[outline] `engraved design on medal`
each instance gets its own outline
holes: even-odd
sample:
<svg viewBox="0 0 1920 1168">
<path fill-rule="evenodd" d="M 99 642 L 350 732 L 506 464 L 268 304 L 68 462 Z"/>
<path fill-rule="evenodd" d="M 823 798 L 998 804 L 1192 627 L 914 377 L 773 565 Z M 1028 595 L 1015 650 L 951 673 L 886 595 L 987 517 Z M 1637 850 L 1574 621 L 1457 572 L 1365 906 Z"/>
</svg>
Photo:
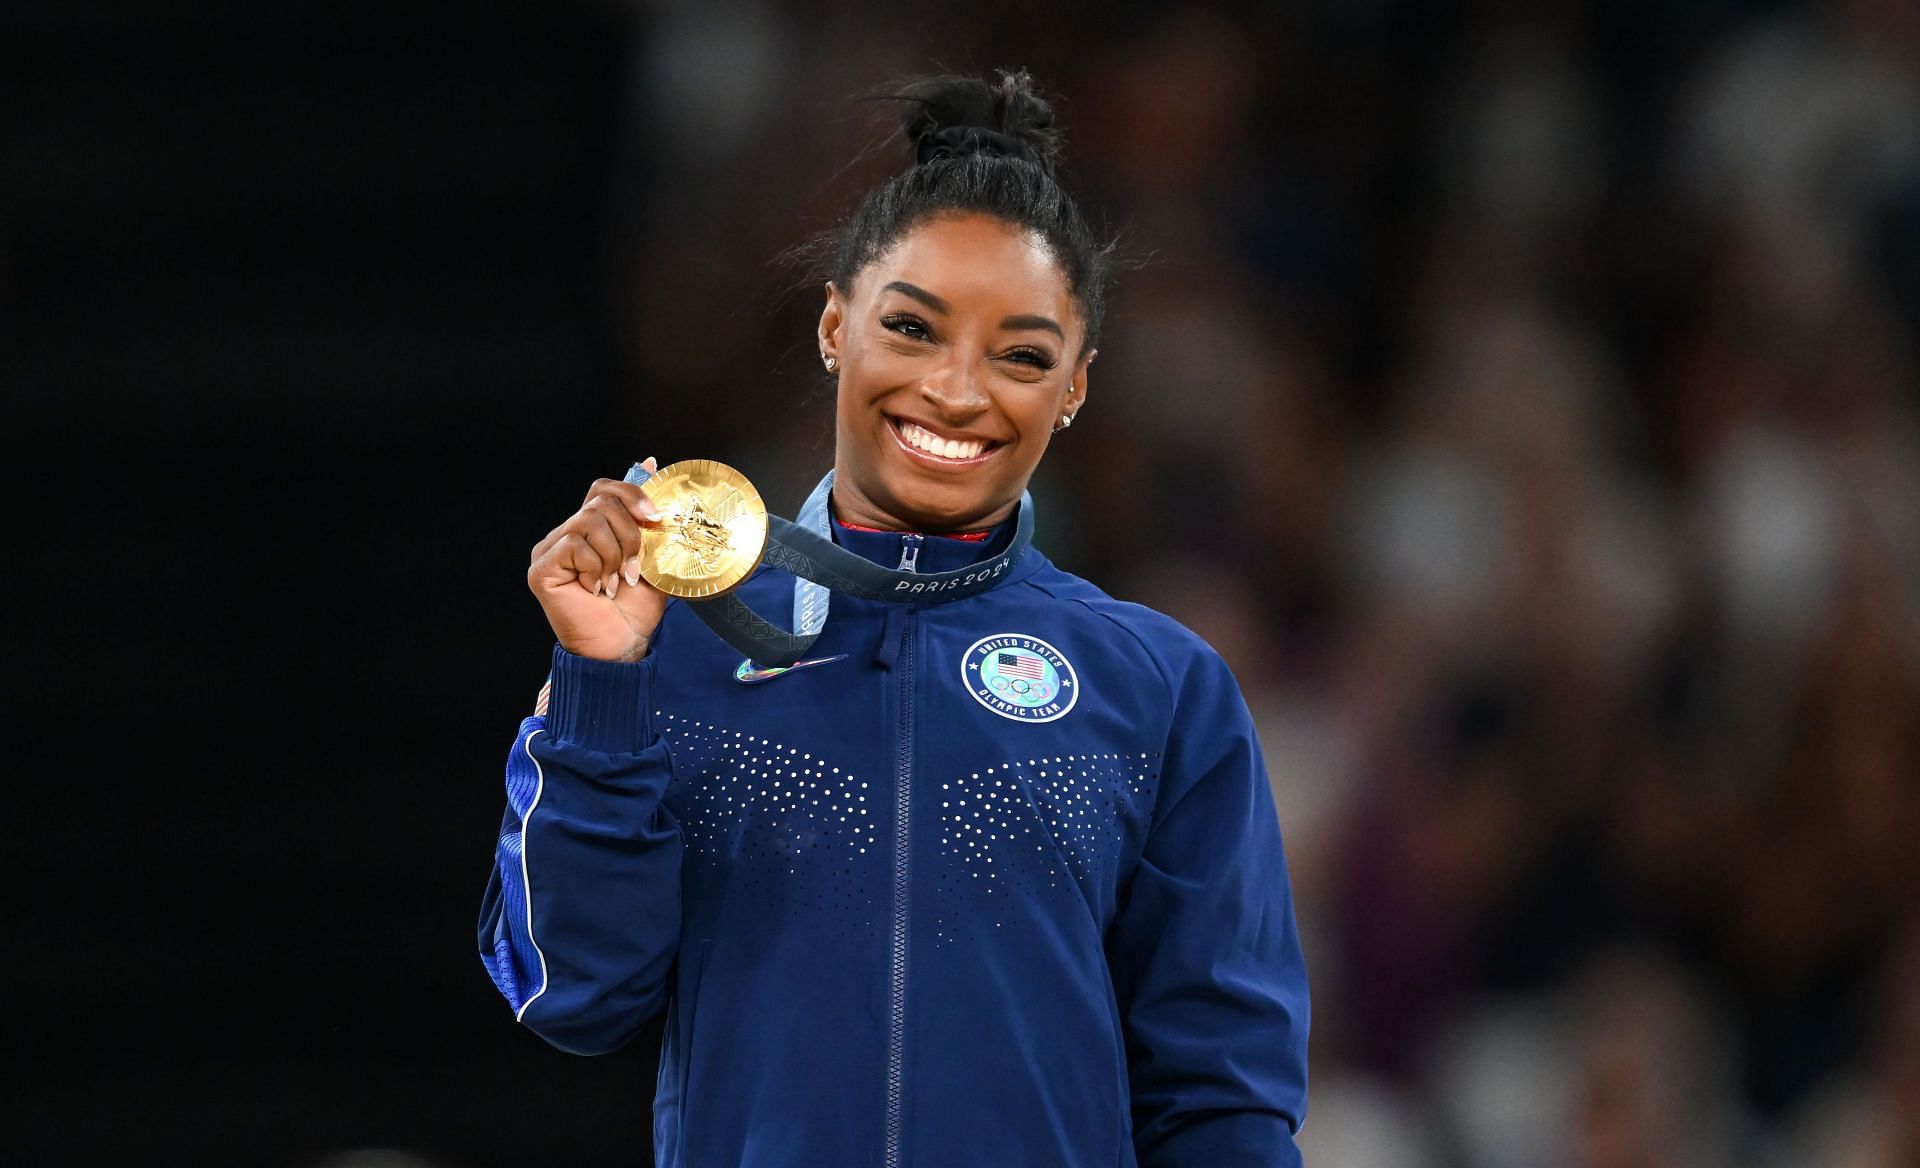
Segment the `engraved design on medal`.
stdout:
<svg viewBox="0 0 1920 1168">
<path fill-rule="evenodd" d="M 698 571 L 705 574 L 714 574 L 721 570 L 720 556 L 732 546 L 725 526 L 710 517 L 703 503 L 695 497 L 687 514 L 672 516 L 669 521 L 676 527 L 676 542 L 671 549 L 690 555 L 697 563 Z"/>
<path fill-rule="evenodd" d="M 685 460 L 660 469 L 641 488 L 663 513 L 658 527 L 641 529 L 641 573 L 653 586 L 670 595 L 690 600 L 720 596 L 747 578 L 759 563 L 768 543 L 768 520 L 765 507 L 753 485 L 738 470 L 711 460 Z"/>
</svg>

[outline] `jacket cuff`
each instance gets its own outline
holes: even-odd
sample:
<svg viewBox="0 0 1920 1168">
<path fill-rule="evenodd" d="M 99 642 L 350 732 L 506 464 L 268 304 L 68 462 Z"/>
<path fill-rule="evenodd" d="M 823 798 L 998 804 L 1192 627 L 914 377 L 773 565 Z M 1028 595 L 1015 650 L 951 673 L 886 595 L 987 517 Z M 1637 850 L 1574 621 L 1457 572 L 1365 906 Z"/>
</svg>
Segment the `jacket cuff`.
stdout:
<svg viewBox="0 0 1920 1168">
<path fill-rule="evenodd" d="M 553 649 L 547 727 L 554 738 L 599 753 L 636 753 L 646 748 L 653 738 L 649 709 L 653 664 L 652 657 L 629 663 L 598 660 L 574 655 L 556 643 Z"/>
</svg>

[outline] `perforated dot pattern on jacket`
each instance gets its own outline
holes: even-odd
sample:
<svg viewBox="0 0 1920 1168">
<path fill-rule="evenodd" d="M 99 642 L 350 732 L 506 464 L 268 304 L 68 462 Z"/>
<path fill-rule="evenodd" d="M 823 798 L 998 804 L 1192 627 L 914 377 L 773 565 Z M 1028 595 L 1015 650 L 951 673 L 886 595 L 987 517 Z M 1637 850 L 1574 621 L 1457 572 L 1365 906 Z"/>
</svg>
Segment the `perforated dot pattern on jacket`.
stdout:
<svg viewBox="0 0 1920 1168">
<path fill-rule="evenodd" d="M 936 924 L 936 940 L 952 940 L 962 930 L 1000 929 L 1025 901 L 1074 884 L 1092 903 L 1095 889 L 1112 880 L 1149 820 L 1160 777 L 1158 753 L 1069 754 L 1013 760 L 941 779 L 935 787 L 942 850 L 947 861 L 940 881 L 941 903 Z"/>
<path fill-rule="evenodd" d="M 741 891 L 785 905 L 829 910 L 842 920 L 869 920 L 881 886 L 870 873 L 886 859 L 877 820 L 882 816 L 880 794 L 866 779 L 803 747 L 657 710 L 655 716 L 674 756 L 675 780 L 666 797 L 690 857 L 741 882 Z"/>
</svg>

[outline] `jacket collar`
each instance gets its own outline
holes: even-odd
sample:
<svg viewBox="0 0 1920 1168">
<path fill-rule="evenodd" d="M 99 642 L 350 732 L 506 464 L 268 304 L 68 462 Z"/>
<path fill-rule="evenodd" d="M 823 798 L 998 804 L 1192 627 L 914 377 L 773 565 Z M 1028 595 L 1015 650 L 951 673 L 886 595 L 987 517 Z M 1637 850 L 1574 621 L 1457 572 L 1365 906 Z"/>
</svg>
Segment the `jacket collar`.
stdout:
<svg viewBox="0 0 1920 1168">
<path fill-rule="evenodd" d="M 887 531 L 872 531 L 848 527 L 836 522 L 832 524 L 832 535 L 835 543 L 876 564 L 891 569 L 900 569 L 910 546 L 915 548 L 913 566 L 918 573 L 933 573 L 958 570 L 998 555 L 1011 543 L 1015 525 L 1011 519 L 994 527 L 989 538 L 981 541 L 960 540 L 936 535 Z M 1035 553 L 1029 548 L 1022 561 Z"/>
</svg>

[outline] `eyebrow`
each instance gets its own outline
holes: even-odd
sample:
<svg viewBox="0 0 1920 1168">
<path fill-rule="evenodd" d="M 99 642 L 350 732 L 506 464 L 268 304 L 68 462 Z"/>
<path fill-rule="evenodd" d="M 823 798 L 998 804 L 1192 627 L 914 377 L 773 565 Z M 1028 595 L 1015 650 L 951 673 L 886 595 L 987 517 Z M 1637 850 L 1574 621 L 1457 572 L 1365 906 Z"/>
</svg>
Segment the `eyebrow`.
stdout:
<svg viewBox="0 0 1920 1168">
<path fill-rule="evenodd" d="M 951 314 L 951 305 L 945 300 L 911 283 L 896 280 L 886 285 L 883 290 L 898 291 L 934 310 L 943 314 Z"/>
<path fill-rule="evenodd" d="M 1016 315 L 1005 318 L 1001 323 L 1001 328 L 1007 330 L 1020 330 L 1035 329 L 1051 331 L 1064 342 L 1064 333 L 1060 325 L 1051 318 L 1041 315 Z"/>
<path fill-rule="evenodd" d="M 897 291 L 942 314 L 951 314 L 951 306 L 946 300 L 918 286 L 905 281 L 895 280 L 884 286 L 883 291 Z M 1051 331 L 1064 342 L 1064 330 L 1053 318 L 1035 314 L 1022 314 L 1003 318 L 1000 327 L 1004 330 L 1040 330 Z"/>
</svg>

